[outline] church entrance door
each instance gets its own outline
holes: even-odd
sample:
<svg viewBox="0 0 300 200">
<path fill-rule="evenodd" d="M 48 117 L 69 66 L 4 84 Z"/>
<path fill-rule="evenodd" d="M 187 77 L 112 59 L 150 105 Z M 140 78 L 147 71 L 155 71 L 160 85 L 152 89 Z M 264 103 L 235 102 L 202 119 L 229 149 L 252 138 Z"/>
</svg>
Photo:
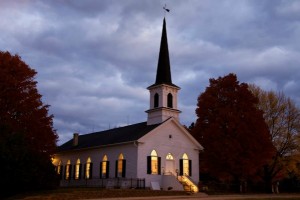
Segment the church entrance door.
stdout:
<svg viewBox="0 0 300 200">
<path fill-rule="evenodd" d="M 176 175 L 175 170 L 175 161 L 173 160 L 166 160 L 165 169 L 165 174 L 168 175 Z"/>
</svg>

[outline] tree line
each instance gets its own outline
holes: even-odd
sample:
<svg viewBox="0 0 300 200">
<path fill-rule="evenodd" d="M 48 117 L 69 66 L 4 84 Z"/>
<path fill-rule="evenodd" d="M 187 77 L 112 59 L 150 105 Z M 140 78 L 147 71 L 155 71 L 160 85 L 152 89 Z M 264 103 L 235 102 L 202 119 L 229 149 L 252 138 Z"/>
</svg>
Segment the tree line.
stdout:
<svg viewBox="0 0 300 200">
<path fill-rule="evenodd" d="M 278 183 L 286 180 L 293 181 L 300 184 L 300 111 L 293 100 L 287 97 L 281 92 L 269 91 L 265 91 L 253 84 L 239 83 L 236 75 L 231 73 L 225 76 L 214 79 L 210 79 L 210 84 L 203 93 L 199 95 L 196 112 L 197 116 L 197 120 L 189 128 L 193 136 L 203 145 L 204 149 L 200 154 L 200 163 L 201 181 L 205 184 L 213 182 L 229 184 L 234 185 L 234 189 L 241 192 L 246 192 L 248 188 L 249 183 L 263 183 L 264 191 L 269 192 L 278 192 Z"/>
</svg>

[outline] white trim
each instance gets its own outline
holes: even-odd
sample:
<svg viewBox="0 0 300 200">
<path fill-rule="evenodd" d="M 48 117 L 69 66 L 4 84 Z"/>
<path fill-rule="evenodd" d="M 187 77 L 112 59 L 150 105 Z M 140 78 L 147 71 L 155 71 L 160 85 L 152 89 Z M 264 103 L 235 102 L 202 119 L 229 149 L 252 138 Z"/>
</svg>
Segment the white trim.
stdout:
<svg viewBox="0 0 300 200">
<path fill-rule="evenodd" d="M 166 84 L 162 83 L 163 84 L 155 84 L 148 87 L 146 88 L 149 90 L 160 87 L 162 86 L 167 87 L 173 88 L 179 90 L 181 89 L 179 86 Z"/>
<path fill-rule="evenodd" d="M 146 137 L 150 137 L 148 136 L 151 135 L 152 132 L 158 129 L 163 129 L 164 127 L 165 126 L 170 123 L 174 123 L 190 140 L 196 145 L 198 149 L 196 150 L 202 150 L 204 149 L 202 145 L 185 129 L 177 120 L 171 117 L 172 118 L 170 118 L 166 120 L 161 124 L 152 130 L 142 137 L 137 140 L 138 142 L 142 142 L 145 141 Z"/>
</svg>

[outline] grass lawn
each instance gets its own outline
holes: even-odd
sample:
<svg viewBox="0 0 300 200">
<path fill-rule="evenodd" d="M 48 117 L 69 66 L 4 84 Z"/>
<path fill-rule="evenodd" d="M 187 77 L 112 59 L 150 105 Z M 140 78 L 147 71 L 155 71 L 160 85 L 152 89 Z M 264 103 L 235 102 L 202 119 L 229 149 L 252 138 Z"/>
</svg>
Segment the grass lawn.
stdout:
<svg viewBox="0 0 300 200">
<path fill-rule="evenodd" d="M 280 198 L 275 197 L 272 197 L 268 198 L 250 198 L 236 199 L 233 200 L 300 200 L 300 197 L 288 197 L 284 198 L 278 197 Z"/>
<path fill-rule="evenodd" d="M 9 200 L 21 199 L 26 200 L 56 200 L 91 199 L 111 198 L 130 197 L 149 197 L 153 196 L 158 197 L 155 199 L 159 199 L 159 196 L 187 196 L 186 200 L 187 199 L 193 198 L 185 192 L 175 191 L 156 191 L 150 190 L 128 189 L 114 189 L 90 188 L 58 188 L 60 189 L 46 191 L 42 191 L 14 196 L 8 199 Z M 236 196 L 231 199 L 238 200 L 300 200 L 300 195 L 297 197 L 291 195 L 287 195 L 283 197 L 277 196 L 268 197 L 266 196 L 260 196 L 254 197 L 250 193 L 250 195 L 241 196 L 241 198 Z M 212 197 L 212 198 L 219 197 L 218 199 L 222 200 L 222 198 L 229 200 L 231 195 L 212 195 L 207 196 L 199 197 L 200 200 L 202 198 L 206 200 Z"/>
<path fill-rule="evenodd" d="M 32 200 L 38 200 L 42 199 L 49 200 L 57 200 L 64 199 L 62 200 L 84 199 L 107 198 L 128 197 L 135 197 L 158 196 L 170 196 L 183 195 L 187 195 L 187 193 L 182 191 L 155 191 L 151 190 L 131 189 L 112 189 L 92 188 L 58 188 L 60 189 L 46 191 L 42 191 L 13 196 L 9 200 L 17 199 Z"/>
</svg>

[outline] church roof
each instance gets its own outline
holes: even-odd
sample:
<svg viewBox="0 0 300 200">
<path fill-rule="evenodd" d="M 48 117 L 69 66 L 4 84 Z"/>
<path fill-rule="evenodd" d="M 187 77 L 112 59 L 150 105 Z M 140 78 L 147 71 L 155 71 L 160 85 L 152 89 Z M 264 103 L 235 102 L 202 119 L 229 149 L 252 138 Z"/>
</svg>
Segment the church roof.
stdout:
<svg viewBox="0 0 300 200">
<path fill-rule="evenodd" d="M 79 135 L 78 141 L 78 145 L 74 146 L 73 145 L 73 139 L 70 140 L 62 145 L 58 147 L 58 151 L 65 151 L 72 150 L 81 149 L 111 145 L 124 143 L 131 142 L 135 141 L 142 137 L 160 125 L 160 124 L 151 125 L 147 125 L 147 122 L 141 122 L 143 123 L 139 123 L 123 127 L 111 129 L 107 130 L 83 135 Z"/>
<path fill-rule="evenodd" d="M 170 67 L 170 63 L 169 54 L 167 37 L 166 22 L 165 17 L 163 21 L 163 26 L 162 31 L 160 49 L 158 63 L 157 68 L 156 79 L 155 84 L 154 84 L 149 87 L 157 86 L 155 85 L 165 84 L 173 86 L 178 87 L 172 83 L 171 72 Z"/>
</svg>

